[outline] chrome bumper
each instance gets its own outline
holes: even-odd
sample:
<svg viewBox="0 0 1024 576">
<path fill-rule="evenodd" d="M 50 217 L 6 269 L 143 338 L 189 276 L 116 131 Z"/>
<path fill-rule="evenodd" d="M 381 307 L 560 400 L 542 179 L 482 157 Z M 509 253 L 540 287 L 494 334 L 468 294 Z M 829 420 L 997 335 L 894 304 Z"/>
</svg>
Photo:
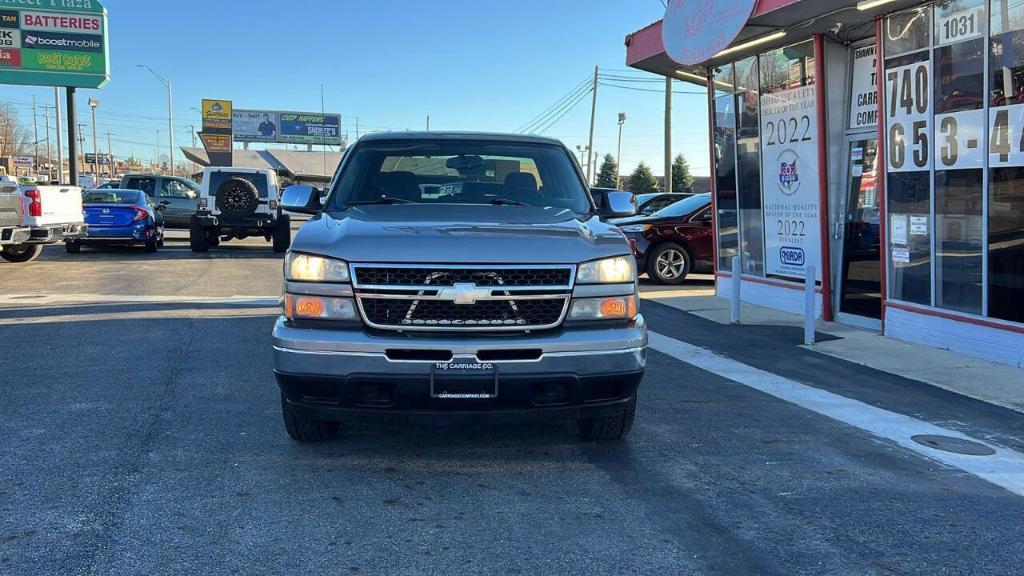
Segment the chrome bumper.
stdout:
<svg viewBox="0 0 1024 576">
<path fill-rule="evenodd" d="M 558 333 L 509 337 L 474 334 L 418 336 L 398 334 L 382 336 L 368 334 L 361 329 L 345 330 L 319 330 L 288 327 L 283 317 L 278 319 L 273 332 L 274 364 L 276 372 L 289 375 L 343 379 L 355 374 L 410 376 L 428 375 L 436 360 L 396 360 L 388 357 L 388 350 L 451 351 L 451 361 L 477 361 L 481 352 L 529 349 L 542 351 L 539 358 L 530 360 L 487 361 L 500 366 L 503 375 L 535 375 L 557 373 L 567 373 L 582 377 L 641 372 L 646 364 L 647 328 L 641 316 L 632 325 L 613 329 L 592 328 L 563 330 Z"/>
</svg>

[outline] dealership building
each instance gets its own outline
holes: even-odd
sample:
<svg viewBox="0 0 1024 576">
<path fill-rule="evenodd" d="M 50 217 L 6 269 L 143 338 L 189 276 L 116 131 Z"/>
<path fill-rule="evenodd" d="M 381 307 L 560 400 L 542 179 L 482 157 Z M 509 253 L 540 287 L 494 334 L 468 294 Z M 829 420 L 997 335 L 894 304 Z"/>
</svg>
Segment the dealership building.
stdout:
<svg viewBox="0 0 1024 576">
<path fill-rule="evenodd" d="M 1019 0 L 948 0 L 933 2 L 898 0 L 671 0 L 664 19 L 626 37 L 628 66 L 707 87 L 709 110 L 712 196 L 716 212 L 716 283 L 722 296 L 729 295 L 734 258 L 738 258 L 743 301 L 792 312 L 803 311 L 805 280 L 813 266 L 820 318 L 874 329 L 886 335 L 1024 367 L 1024 3 Z"/>
</svg>

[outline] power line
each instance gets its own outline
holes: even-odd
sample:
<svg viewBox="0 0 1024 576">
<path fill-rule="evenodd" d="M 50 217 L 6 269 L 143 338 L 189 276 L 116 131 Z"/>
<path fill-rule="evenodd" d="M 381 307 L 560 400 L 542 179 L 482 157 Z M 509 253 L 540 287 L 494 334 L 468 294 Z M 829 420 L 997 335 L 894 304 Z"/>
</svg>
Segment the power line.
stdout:
<svg viewBox="0 0 1024 576">
<path fill-rule="evenodd" d="M 600 85 L 615 88 L 638 91 L 649 92 L 664 94 L 664 90 L 653 89 L 649 88 L 641 88 L 601 82 Z M 706 96 L 706 92 L 686 91 L 673 90 L 673 94 L 696 95 Z"/>
<path fill-rule="evenodd" d="M 567 105 L 562 113 L 556 117 L 552 118 L 549 122 L 542 127 L 537 128 L 535 132 L 537 134 L 542 134 L 555 125 L 592 93 L 593 88 L 591 88 L 582 93 L 572 102 Z"/>
<path fill-rule="evenodd" d="M 589 76 L 578 84 L 567 94 L 559 99 L 553 104 L 541 113 L 519 128 L 517 132 L 524 133 L 530 131 L 536 126 L 544 122 L 554 111 L 562 106 L 566 102 L 577 96 L 580 90 L 588 87 L 593 82 Z"/>
</svg>

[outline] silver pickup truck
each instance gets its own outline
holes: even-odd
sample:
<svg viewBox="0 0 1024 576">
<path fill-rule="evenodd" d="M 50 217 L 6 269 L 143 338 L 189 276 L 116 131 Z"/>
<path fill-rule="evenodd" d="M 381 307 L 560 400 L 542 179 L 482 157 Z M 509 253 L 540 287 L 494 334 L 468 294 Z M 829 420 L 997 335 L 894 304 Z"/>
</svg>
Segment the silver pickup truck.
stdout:
<svg viewBox="0 0 1024 576">
<path fill-rule="evenodd" d="M 638 309 L 637 270 L 625 235 L 600 219 L 634 213 L 631 194 L 613 191 L 596 207 L 571 152 L 554 139 L 516 135 L 429 132 L 367 135 L 347 151 L 328 191 L 297 185 L 285 190 L 282 203 L 286 210 L 314 215 L 297 234 L 285 261 L 284 312 L 273 331 L 274 362 L 287 433 L 298 441 L 324 441 L 337 435 L 344 420 L 369 413 L 463 413 L 562 412 L 576 419 L 584 438 L 609 441 L 626 435 L 634 421 L 638 389 L 646 364 L 647 330 Z"/>
<path fill-rule="evenodd" d="M 44 245 L 79 239 L 86 235 L 87 227 L 84 223 L 81 188 L 66 186 L 19 186 L 18 181 L 10 176 L 0 176 L 0 258 L 15 263 L 24 263 L 35 259 L 41 254 Z"/>
</svg>

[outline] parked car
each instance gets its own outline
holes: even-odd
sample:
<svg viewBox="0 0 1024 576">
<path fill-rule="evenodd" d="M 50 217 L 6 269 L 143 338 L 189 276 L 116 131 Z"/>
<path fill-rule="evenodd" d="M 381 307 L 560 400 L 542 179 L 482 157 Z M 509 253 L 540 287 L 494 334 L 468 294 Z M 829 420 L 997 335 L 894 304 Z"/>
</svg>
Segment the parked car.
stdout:
<svg viewBox="0 0 1024 576">
<path fill-rule="evenodd" d="M 189 224 L 190 248 L 195 252 L 205 252 L 210 247 L 231 239 L 244 239 L 251 236 L 261 236 L 270 241 L 274 252 L 283 253 L 287 251 L 291 242 L 290 216 L 282 212 L 280 201 L 280 191 L 276 172 L 269 169 L 208 167 L 204 170 L 198 208 L 191 218 Z"/>
<path fill-rule="evenodd" d="M 137 190 L 115 190 L 91 190 L 83 193 L 83 203 L 86 222 L 89 226 L 89 235 L 84 238 L 66 241 L 65 245 L 68 253 L 79 253 L 83 245 L 143 245 L 148 253 L 156 252 L 163 243 L 164 233 L 164 222 L 161 213 L 163 207 L 154 203 L 145 193 Z"/>
<path fill-rule="evenodd" d="M 188 229 L 193 214 L 197 211 L 200 186 L 190 179 L 156 174 L 128 174 L 123 177 L 118 188 L 122 189 L 137 190 L 144 192 L 156 203 L 165 207 L 163 214 L 166 228 Z"/>
<path fill-rule="evenodd" d="M 17 180 L 9 176 L 2 176 L 0 182 L 0 257 L 11 262 L 21 263 L 33 260 L 41 254 L 43 246 L 84 237 L 88 228 L 83 219 L 81 188 L 69 186 L 18 186 Z M 14 225 L 15 215 L 12 210 L 18 214 L 18 223 Z"/>
<path fill-rule="evenodd" d="M 635 197 L 638 205 L 638 214 L 645 215 L 649 215 L 674 203 L 687 198 L 693 195 L 688 193 L 650 193 L 646 194 L 640 194 Z"/>
<path fill-rule="evenodd" d="M 629 432 L 636 414 L 637 390 L 646 366 L 647 331 L 639 309 L 635 262 L 622 232 L 598 219 L 635 213 L 629 193 L 610 192 L 599 213 L 569 150 L 556 139 L 518 135 L 425 132 L 371 134 L 363 137 L 346 152 L 324 204 L 319 190 L 306 186 L 288 187 L 282 200 L 286 210 L 314 215 L 298 232 L 285 263 L 284 313 L 273 330 L 274 369 L 281 391 L 285 429 L 297 441 L 322 441 L 336 436 L 340 423 L 358 413 L 493 413 L 560 412 L 576 420 L 585 439 L 616 440 Z"/>
<path fill-rule="evenodd" d="M 619 227 L 634 246 L 638 269 L 646 272 L 651 280 L 663 284 L 681 284 L 691 272 L 713 273 L 714 229 L 710 194 L 706 193 L 692 196 L 672 204 L 652 214 L 614 220 L 613 223 Z"/>
</svg>

